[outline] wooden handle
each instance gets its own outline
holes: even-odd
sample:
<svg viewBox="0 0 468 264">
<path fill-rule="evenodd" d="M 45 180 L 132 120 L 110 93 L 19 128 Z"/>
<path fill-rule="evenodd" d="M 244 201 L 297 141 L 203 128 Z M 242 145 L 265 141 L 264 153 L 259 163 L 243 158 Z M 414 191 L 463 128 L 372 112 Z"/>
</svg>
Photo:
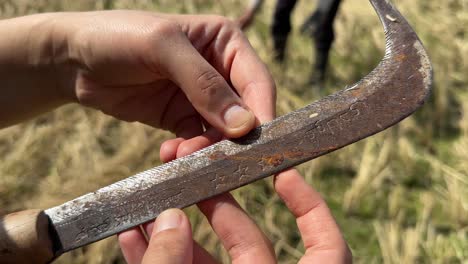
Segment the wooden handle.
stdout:
<svg viewBox="0 0 468 264">
<path fill-rule="evenodd" d="M 1 217 L 0 218 L 0 263 L 47 263 L 53 260 L 54 256 L 52 246 L 52 241 L 49 234 L 49 220 L 42 210 L 27 210 L 25 211 L 17 212 Z"/>
</svg>

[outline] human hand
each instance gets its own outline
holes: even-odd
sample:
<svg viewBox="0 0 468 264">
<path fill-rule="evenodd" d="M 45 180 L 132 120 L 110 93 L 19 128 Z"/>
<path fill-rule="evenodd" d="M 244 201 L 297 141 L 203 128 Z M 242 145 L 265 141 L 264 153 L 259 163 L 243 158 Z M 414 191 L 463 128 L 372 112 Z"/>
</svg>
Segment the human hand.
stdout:
<svg viewBox="0 0 468 264">
<path fill-rule="evenodd" d="M 163 15 L 133 11 L 114 11 L 85 13 L 71 19 L 67 26 L 70 35 L 66 38 L 74 40 L 70 46 L 70 55 L 77 64 L 74 74 L 76 81 L 70 92 L 81 103 L 101 110 L 120 119 L 131 121 L 139 121 L 155 127 L 167 129 L 182 137 L 191 137 L 202 133 L 203 125 L 212 127 L 229 137 L 240 137 L 253 128 L 256 123 L 253 111 L 258 115 L 269 115 L 274 105 L 274 83 L 266 68 L 236 25 L 224 18 L 213 16 L 197 16 Z"/>
<path fill-rule="evenodd" d="M 290 170 L 277 176 L 274 183 L 275 189 L 295 217 L 305 248 L 305 253 L 298 263 L 352 263 L 352 256 L 325 202 L 315 190 L 311 188 L 295 170 Z M 217 263 L 215 259 L 196 242 L 192 240 L 191 228 L 188 219 L 183 212 L 177 209 L 171 209 L 162 213 L 154 223 L 146 224 L 145 229 L 151 239 L 147 243 L 141 231 L 137 228 L 119 234 L 119 242 L 126 260 L 129 264 L 142 263 Z M 230 255 L 232 263 L 276 263 L 276 258 L 270 242 L 262 232 L 230 195 L 225 194 L 199 204 L 199 208 L 206 216 L 221 242 Z"/>
<path fill-rule="evenodd" d="M 13 19 L 0 23 L 0 33 L 11 34 L 16 30 L 14 39 L 0 43 L 0 60 L 9 72 L 4 76 L 0 66 L 0 76 L 8 80 L 2 90 L 8 99 L 1 100 L 0 112 L 11 113 L 3 117 L 0 113 L 0 119 L 7 125 L 31 116 L 30 112 L 67 102 L 76 102 L 89 106 L 126 121 L 138 121 L 155 127 L 169 130 L 181 137 L 188 138 L 201 134 L 205 128 L 213 128 L 228 137 L 239 137 L 251 130 L 257 124 L 254 115 L 261 119 L 272 116 L 275 98 L 273 81 L 265 66 L 256 55 L 249 43 L 236 24 L 218 16 L 201 16 L 167 15 L 136 11 L 100 11 L 77 13 L 51 13 Z M 20 116 L 11 119 L 12 114 Z M 30 107 L 17 107 L 26 104 Z"/>
<path fill-rule="evenodd" d="M 301 259 L 300 263 L 352 263 L 351 254 L 329 209 L 324 201 L 317 192 L 306 183 L 296 170 L 288 170 L 276 176 L 274 182 L 275 190 L 295 217 L 305 248 L 305 254 Z M 124 232 L 119 235 L 119 240 L 124 256 L 129 263 L 216 263 L 215 259 L 193 240 L 189 222 L 181 210 L 172 209 L 163 213 L 162 217 L 156 219 L 155 226 L 171 227 L 163 230 L 156 228 L 159 232 L 154 232 L 153 223 L 145 224 L 144 228 L 151 239 L 147 242 L 139 227 Z M 242 209 L 230 194 L 223 194 L 197 204 L 199 208 L 206 217 L 223 245 L 230 255 L 232 263 L 276 263 L 276 257 L 270 242 L 260 229 Z M 161 148 L 161 156 L 164 162 L 168 162 L 172 159 L 178 158 L 214 143 L 209 137 L 198 136 L 188 141 L 181 141 L 173 140 L 171 148 Z M 174 217 L 181 221 L 174 225 Z M 183 142 L 184 151 L 180 150 Z M 168 216 L 173 214 L 173 219 Z"/>
</svg>

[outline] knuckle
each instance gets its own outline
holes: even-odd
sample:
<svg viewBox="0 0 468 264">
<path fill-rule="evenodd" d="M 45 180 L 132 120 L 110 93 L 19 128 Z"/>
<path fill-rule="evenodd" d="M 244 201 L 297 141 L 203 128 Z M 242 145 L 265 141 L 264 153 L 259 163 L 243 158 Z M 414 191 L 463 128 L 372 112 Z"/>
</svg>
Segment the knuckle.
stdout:
<svg viewBox="0 0 468 264">
<path fill-rule="evenodd" d="M 228 249 L 229 255 L 234 259 L 239 259 L 241 256 L 256 252 L 262 252 L 266 250 L 270 252 L 274 251 L 273 250 L 273 246 L 271 242 L 269 241 L 252 241 L 248 242 L 241 242 L 237 244 L 234 245 Z"/>
<path fill-rule="evenodd" d="M 81 67 L 88 70 L 92 64 L 93 59 L 95 56 L 95 49 L 96 45 L 92 42 L 96 37 L 94 32 L 88 28 L 81 28 L 74 32 L 71 36 L 69 40 L 69 54 L 73 61 L 78 63 Z"/>
<path fill-rule="evenodd" d="M 185 142 L 182 142 L 177 150 L 177 157 L 183 157 L 193 152 L 193 148 L 188 144 Z"/>
<path fill-rule="evenodd" d="M 235 26 L 235 23 L 234 23 L 229 19 L 223 16 L 217 15 L 212 15 L 211 18 L 213 22 L 223 27 L 230 27 Z"/>
<path fill-rule="evenodd" d="M 162 70 L 164 69 L 163 65 L 165 60 L 164 57 L 165 52 L 153 52 L 156 51 L 160 51 L 167 50 L 168 46 L 181 40 L 183 35 L 181 26 L 177 23 L 164 19 L 157 19 L 147 24 L 145 31 L 139 39 L 141 42 L 141 48 L 140 52 L 147 55 L 149 57 L 144 57 L 143 61 L 151 68 L 151 70 L 158 74 L 163 74 Z"/>
<path fill-rule="evenodd" d="M 181 28 L 178 24 L 168 20 L 164 20 L 162 19 L 157 21 L 153 27 L 152 33 L 153 35 L 157 35 L 162 37 L 174 35 L 174 34 L 178 34 L 181 32 Z"/>
<path fill-rule="evenodd" d="M 215 26 L 217 24 L 219 29 L 224 31 L 229 32 L 234 35 L 243 35 L 242 31 L 239 26 L 239 24 L 224 16 L 213 15 L 211 16 L 211 20 Z"/>
<path fill-rule="evenodd" d="M 165 40 L 169 38 L 172 38 L 181 34 L 182 34 L 182 30 L 179 24 L 176 23 L 169 20 L 161 19 L 157 19 L 157 20 L 148 25 L 146 31 L 147 35 L 145 39 L 150 42 L 148 44 L 154 48 L 154 45 L 159 43 L 161 40 Z"/>
<path fill-rule="evenodd" d="M 156 241 L 153 243 L 150 242 L 151 251 L 158 252 L 171 256 L 175 256 L 173 257 L 184 255 L 186 248 L 183 246 L 186 244 L 183 238 L 180 233 L 176 230 L 165 230 L 158 234 Z"/>
<path fill-rule="evenodd" d="M 233 260 L 238 259 L 242 256 L 249 254 L 255 254 L 258 252 L 270 252 L 272 255 L 274 251 L 271 241 L 264 237 L 263 233 L 259 232 L 253 232 L 249 233 L 241 232 L 237 232 L 235 233 L 227 233 L 221 238 L 223 241 L 227 241 L 229 245 L 226 249 Z"/>
<path fill-rule="evenodd" d="M 234 43 L 249 43 L 248 39 L 247 39 L 242 31 L 239 27 L 234 27 L 231 31 L 231 41 Z"/>
<path fill-rule="evenodd" d="M 220 89 L 222 89 L 225 81 L 223 77 L 215 71 L 213 70 L 209 70 L 202 72 L 197 79 L 196 84 L 199 89 L 203 95 L 211 97 L 216 95 Z"/>
</svg>

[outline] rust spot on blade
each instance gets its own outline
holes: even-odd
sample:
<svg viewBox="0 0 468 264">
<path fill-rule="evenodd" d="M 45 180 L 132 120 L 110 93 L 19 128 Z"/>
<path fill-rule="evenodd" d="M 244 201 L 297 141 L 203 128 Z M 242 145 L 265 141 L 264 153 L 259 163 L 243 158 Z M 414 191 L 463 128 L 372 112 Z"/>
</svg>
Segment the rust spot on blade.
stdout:
<svg viewBox="0 0 468 264">
<path fill-rule="evenodd" d="M 262 157 L 262 160 L 265 164 L 276 167 L 282 164 L 284 160 L 284 156 L 281 154 L 272 154 L 274 155 Z"/>
<path fill-rule="evenodd" d="M 357 98 L 358 97 L 360 97 L 363 92 L 360 86 L 359 87 L 358 85 L 359 89 L 354 89 L 356 90 L 351 91 L 352 95 Z"/>
<path fill-rule="evenodd" d="M 259 157 L 258 155 L 250 155 L 246 156 L 242 155 L 242 156 L 235 155 L 229 156 L 222 152 L 216 152 L 208 157 L 212 160 L 227 160 L 242 161 L 240 162 L 247 161 L 259 161 L 263 164 L 269 166 L 276 167 L 282 164 L 285 159 L 296 159 L 308 154 L 302 151 L 286 151 L 282 153 L 276 153 L 271 155 Z M 260 155 L 262 153 L 257 153 Z"/>
<path fill-rule="evenodd" d="M 282 153 L 276 153 L 272 155 L 262 157 L 261 160 L 263 164 L 275 167 L 281 165 L 285 160 L 286 159 L 296 159 L 302 157 L 307 154 L 302 151 L 286 151 Z"/>
<path fill-rule="evenodd" d="M 401 62 L 405 61 L 407 57 L 406 54 L 399 54 L 395 56 L 395 60 L 399 62 Z"/>
<path fill-rule="evenodd" d="M 217 151 L 207 157 L 209 157 L 209 159 L 213 160 L 217 160 L 226 159 L 228 156 L 224 153 L 220 151 Z"/>
</svg>

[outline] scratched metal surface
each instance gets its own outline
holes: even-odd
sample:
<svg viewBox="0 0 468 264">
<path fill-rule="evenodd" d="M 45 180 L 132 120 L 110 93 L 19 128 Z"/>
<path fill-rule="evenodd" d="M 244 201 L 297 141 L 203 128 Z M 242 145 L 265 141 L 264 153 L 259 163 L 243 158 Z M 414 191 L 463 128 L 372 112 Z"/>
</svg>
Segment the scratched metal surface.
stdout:
<svg viewBox="0 0 468 264">
<path fill-rule="evenodd" d="M 427 54 L 417 36 L 399 12 L 387 0 L 370 0 L 382 21 L 386 35 L 386 53 L 379 65 L 366 77 L 354 85 L 264 125 L 258 128 L 242 139 L 232 141 L 226 140 L 199 151 L 191 155 L 143 172 L 61 205 L 44 211 L 50 218 L 56 237 L 55 245 L 56 255 L 107 237 L 155 218 L 160 212 L 168 208 L 188 206 L 221 193 L 226 192 L 338 149 L 369 136 L 397 123 L 409 115 L 424 103 L 429 94 L 432 80 L 432 70 Z"/>
</svg>

